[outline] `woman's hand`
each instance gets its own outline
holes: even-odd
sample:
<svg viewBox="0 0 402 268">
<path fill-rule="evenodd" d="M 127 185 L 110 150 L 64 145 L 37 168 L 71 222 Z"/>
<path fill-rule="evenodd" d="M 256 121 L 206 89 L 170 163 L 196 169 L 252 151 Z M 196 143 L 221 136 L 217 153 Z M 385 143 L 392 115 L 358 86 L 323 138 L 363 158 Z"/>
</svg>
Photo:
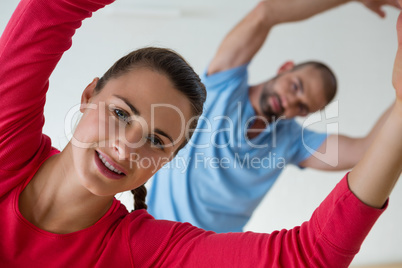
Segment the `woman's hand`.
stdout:
<svg viewBox="0 0 402 268">
<path fill-rule="evenodd" d="M 350 189 L 362 202 L 373 207 L 381 208 L 391 192 L 402 171 L 402 141 L 401 137 L 402 131 L 402 15 L 399 15 L 397 23 L 398 48 L 395 59 L 392 79 L 393 85 L 396 91 L 396 102 L 388 117 L 368 150 L 363 157 L 350 173 L 348 179 Z M 399 0 L 399 4 L 402 4 L 402 0 Z"/>
</svg>

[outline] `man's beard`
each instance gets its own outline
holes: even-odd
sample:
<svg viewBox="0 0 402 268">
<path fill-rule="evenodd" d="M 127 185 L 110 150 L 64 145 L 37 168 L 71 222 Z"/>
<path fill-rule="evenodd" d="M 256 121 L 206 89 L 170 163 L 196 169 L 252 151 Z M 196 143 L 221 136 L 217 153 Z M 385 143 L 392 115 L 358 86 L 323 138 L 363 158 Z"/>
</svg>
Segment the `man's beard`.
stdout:
<svg viewBox="0 0 402 268">
<path fill-rule="evenodd" d="M 260 107 L 261 111 L 264 116 L 269 121 L 267 122 L 272 122 L 278 119 L 283 113 L 283 109 L 279 95 L 274 91 L 273 87 L 274 81 L 275 83 L 275 78 L 265 83 L 261 94 L 260 101 Z M 279 113 L 275 113 L 272 108 L 269 102 L 269 98 L 273 97 L 277 98 L 277 100 L 280 106 L 281 110 Z"/>
</svg>

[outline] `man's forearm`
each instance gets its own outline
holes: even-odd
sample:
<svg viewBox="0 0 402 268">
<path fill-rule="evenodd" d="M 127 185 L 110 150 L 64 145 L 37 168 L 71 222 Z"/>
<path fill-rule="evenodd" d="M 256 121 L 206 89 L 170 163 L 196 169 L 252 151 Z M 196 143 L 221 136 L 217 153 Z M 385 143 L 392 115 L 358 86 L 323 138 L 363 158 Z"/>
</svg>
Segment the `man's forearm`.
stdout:
<svg viewBox="0 0 402 268">
<path fill-rule="evenodd" d="M 318 13 L 322 12 L 350 1 L 350 0 L 266 0 L 261 2 L 234 27 L 223 40 L 216 54 L 209 67 L 208 71 L 208 75 L 221 71 L 239 66 L 250 61 L 260 49 L 264 43 L 268 35 L 271 28 L 277 24 L 281 23 L 301 20 L 306 19 Z"/>
<path fill-rule="evenodd" d="M 306 19 L 323 12 L 346 3 L 351 2 L 351 0 L 290 0 L 266 0 L 267 9 L 269 10 L 269 17 L 267 17 L 267 22 L 272 26 L 282 23 L 298 21 Z"/>
<path fill-rule="evenodd" d="M 381 116 L 377 121 L 366 137 L 363 139 L 363 143 L 362 146 L 364 147 L 364 151 L 368 150 L 367 149 L 373 141 L 375 137 L 387 119 L 394 105 L 394 103 L 390 105 L 390 106 Z"/>
</svg>

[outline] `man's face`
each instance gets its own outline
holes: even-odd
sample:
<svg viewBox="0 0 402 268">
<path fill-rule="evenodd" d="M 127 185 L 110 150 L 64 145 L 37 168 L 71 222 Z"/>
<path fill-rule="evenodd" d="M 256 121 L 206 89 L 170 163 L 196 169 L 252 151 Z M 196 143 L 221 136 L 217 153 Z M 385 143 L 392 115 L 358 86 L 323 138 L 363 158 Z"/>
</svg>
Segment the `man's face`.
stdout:
<svg viewBox="0 0 402 268">
<path fill-rule="evenodd" d="M 288 119 L 298 116 L 305 116 L 321 109 L 327 104 L 324 89 L 325 84 L 320 70 L 310 66 L 306 66 L 299 69 L 283 72 L 274 78 L 263 84 L 262 90 L 260 94 L 259 103 L 259 110 L 257 114 L 265 117 L 270 123 L 282 116 Z"/>
</svg>

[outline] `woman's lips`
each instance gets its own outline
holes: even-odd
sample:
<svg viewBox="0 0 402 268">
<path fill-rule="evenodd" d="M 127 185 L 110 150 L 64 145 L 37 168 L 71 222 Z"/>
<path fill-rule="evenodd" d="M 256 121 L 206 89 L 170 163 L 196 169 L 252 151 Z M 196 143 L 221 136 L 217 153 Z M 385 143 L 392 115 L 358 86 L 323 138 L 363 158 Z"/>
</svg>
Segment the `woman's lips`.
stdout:
<svg viewBox="0 0 402 268">
<path fill-rule="evenodd" d="M 101 153 L 97 151 L 95 151 L 95 162 L 97 166 L 99 171 L 106 177 L 110 179 L 114 179 L 115 180 L 123 178 L 126 174 L 126 173 L 122 168 L 112 161 L 106 155 Z M 110 168 L 106 166 L 105 161 L 107 162 L 110 167 Z M 103 159 L 103 162 L 100 157 L 100 155 Z M 116 171 L 111 170 L 111 168 L 115 170 Z"/>
</svg>

